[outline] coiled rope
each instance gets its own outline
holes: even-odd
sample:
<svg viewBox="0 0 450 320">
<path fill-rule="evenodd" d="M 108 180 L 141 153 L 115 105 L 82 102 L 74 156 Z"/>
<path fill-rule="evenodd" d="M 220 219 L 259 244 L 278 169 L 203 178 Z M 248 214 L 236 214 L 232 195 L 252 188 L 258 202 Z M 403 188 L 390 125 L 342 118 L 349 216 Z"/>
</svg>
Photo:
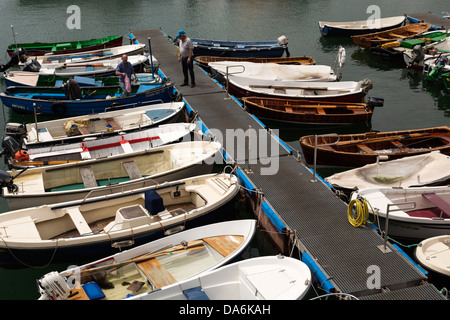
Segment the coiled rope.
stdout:
<svg viewBox="0 0 450 320">
<path fill-rule="evenodd" d="M 368 201 L 364 198 L 356 198 L 358 199 L 351 200 L 348 205 L 347 214 L 348 219 L 351 225 L 358 227 L 367 223 L 373 224 L 373 222 L 369 221 L 369 217 L 370 213 L 369 208 L 370 206 L 371 211 L 374 212 L 373 208 Z"/>
</svg>

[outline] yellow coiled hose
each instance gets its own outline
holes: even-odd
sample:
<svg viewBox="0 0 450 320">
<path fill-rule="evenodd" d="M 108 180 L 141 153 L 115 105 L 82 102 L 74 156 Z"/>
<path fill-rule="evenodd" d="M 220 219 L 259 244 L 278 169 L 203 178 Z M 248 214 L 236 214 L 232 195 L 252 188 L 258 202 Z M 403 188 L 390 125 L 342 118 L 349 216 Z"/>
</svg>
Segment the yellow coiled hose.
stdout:
<svg viewBox="0 0 450 320">
<path fill-rule="evenodd" d="M 347 213 L 348 219 L 351 225 L 358 227 L 367 223 L 373 223 L 368 220 L 370 215 L 369 206 L 372 212 L 374 212 L 373 208 L 368 201 L 364 198 L 358 198 L 350 201 L 348 206 Z"/>
</svg>

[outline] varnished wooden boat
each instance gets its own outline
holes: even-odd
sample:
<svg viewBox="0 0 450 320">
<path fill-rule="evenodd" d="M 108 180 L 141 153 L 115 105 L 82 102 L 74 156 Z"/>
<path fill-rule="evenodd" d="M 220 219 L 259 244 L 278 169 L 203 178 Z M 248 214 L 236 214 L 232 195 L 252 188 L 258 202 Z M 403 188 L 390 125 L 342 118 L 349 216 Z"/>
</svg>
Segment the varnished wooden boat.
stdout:
<svg viewBox="0 0 450 320">
<path fill-rule="evenodd" d="M 235 62 L 243 62 L 266 63 L 289 64 L 300 65 L 312 65 L 316 64 L 315 59 L 309 56 L 289 57 L 278 57 L 262 58 L 240 57 L 231 57 L 209 56 L 198 56 L 194 59 L 201 67 L 205 68 L 209 68 L 208 64 L 211 62 L 232 61 Z"/>
<path fill-rule="evenodd" d="M 417 23 L 411 24 L 405 26 L 392 29 L 385 31 L 372 33 L 364 35 L 360 35 L 352 36 L 352 39 L 355 44 L 361 47 L 366 48 L 375 47 L 389 42 L 406 39 L 415 36 L 419 35 L 425 32 L 429 29 L 431 25 L 427 23 Z"/>
<path fill-rule="evenodd" d="M 242 100 L 247 111 L 262 119 L 266 119 L 285 122 L 313 124 L 347 124 L 365 122 L 369 122 L 372 116 L 374 107 L 379 104 L 369 98 L 369 103 L 322 102 L 318 101 L 271 98 L 253 97 L 244 97 Z"/>
<path fill-rule="evenodd" d="M 376 162 L 379 156 L 383 156 L 389 160 L 397 159 L 409 156 L 421 154 L 437 150 L 444 154 L 450 154 L 450 127 L 444 126 L 429 128 L 412 130 L 379 132 L 370 132 L 359 134 L 347 134 L 337 135 L 333 134 L 317 136 L 317 157 L 316 164 L 321 165 L 357 167 Z M 300 143 L 305 159 L 309 163 L 314 163 L 314 155 L 315 135 L 308 135 L 300 138 Z"/>
</svg>

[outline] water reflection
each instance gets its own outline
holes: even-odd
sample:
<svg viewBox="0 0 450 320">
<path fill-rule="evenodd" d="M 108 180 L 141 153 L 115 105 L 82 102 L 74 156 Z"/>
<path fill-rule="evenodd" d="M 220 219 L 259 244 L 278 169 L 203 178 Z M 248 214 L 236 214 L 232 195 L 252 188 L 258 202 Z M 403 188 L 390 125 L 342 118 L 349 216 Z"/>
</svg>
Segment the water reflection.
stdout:
<svg viewBox="0 0 450 320">
<path fill-rule="evenodd" d="M 401 59 L 396 59 L 388 60 L 384 59 L 379 56 L 372 54 L 367 50 L 366 50 L 360 48 L 351 54 L 351 58 L 356 61 L 361 65 L 366 65 L 372 68 L 385 71 L 390 70 L 404 68 L 406 63 Z"/>
</svg>

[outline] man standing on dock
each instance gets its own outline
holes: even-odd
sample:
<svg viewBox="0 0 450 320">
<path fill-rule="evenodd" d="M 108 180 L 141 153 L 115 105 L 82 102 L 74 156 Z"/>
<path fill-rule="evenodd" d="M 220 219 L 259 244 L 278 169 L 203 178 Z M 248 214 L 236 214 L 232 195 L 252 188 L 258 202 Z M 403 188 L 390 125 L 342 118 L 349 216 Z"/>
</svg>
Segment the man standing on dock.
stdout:
<svg viewBox="0 0 450 320">
<path fill-rule="evenodd" d="M 184 78 L 184 82 L 180 86 L 187 86 L 189 81 L 188 74 L 191 78 L 191 87 L 195 87 L 195 77 L 193 67 L 193 51 L 194 47 L 191 39 L 186 36 L 185 31 L 181 30 L 178 33 L 177 37 L 179 40 L 179 50 L 178 61 L 182 63 L 182 67 Z"/>
</svg>

